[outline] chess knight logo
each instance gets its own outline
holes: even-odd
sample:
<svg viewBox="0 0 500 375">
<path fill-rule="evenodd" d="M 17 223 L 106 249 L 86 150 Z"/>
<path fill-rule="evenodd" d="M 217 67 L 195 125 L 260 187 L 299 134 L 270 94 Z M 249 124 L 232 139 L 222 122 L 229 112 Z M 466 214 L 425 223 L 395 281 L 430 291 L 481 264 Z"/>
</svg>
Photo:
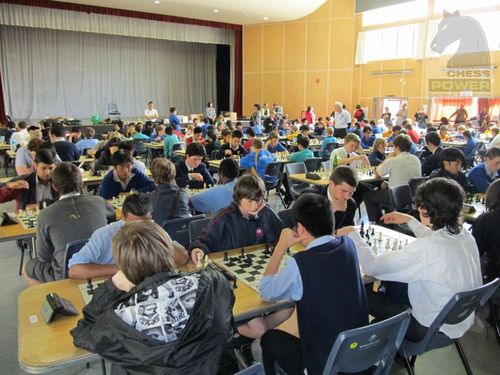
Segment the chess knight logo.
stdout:
<svg viewBox="0 0 500 375">
<path fill-rule="evenodd" d="M 442 54 L 449 45 L 457 41 L 459 42 L 458 48 L 454 55 L 448 60 L 446 72 L 448 79 L 429 79 L 429 92 L 481 92 L 483 93 L 491 91 L 491 70 L 490 55 L 487 40 L 482 27 L 474 18 L 467 16 L 461 16 L 458 11 L 451 13 L 444 10 L 442 19 L 438 26 L 438 30 L 431 43 L 430 49 L 437 53 Z"/>
</svg>

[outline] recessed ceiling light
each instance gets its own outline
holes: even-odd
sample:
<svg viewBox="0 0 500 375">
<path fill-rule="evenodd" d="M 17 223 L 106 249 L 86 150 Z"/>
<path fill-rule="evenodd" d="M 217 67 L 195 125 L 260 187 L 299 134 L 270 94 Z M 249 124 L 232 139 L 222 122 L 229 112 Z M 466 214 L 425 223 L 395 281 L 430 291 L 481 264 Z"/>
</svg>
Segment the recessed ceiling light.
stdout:
<svg viewBox="0 0 500 375">
<path fill-rule="evenodd" d="M 160 1 L 157 0 L 153 2 L 156 4 L 160 4 Z"/>
<path fill-rule="evenodd" d="M 263 21 L 264 19 L 265 21 L 269 20 L 269 17 L 263 17 Z"/>
<path fill-rule="evenodd" d="M 218 13 L 220 11 L 218 9 L 214 9 L 213 11 L 214 13 Z"/>
</svg>

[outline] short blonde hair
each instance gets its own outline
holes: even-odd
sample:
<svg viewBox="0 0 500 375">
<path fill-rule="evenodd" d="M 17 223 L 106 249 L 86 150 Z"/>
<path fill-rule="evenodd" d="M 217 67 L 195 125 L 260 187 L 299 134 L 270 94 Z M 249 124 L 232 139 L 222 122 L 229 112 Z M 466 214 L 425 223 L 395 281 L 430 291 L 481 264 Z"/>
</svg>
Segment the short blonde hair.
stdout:
<svg viewBox="0 0 500 375">
<path fill-rule="evenodd" d="M 327 127 L 325 130 L 326 135 L 328 136 L 332 136 L 334 133 L 334 131 L 332 127 Z"/>
<path fill-rule="evenodd" d="M 346 144 L 350 142 L 354 142 L 360 144 L 360 139 L 358 135 L 353 133 L 350 133 L 346 135 L 345 139 L 344 144 Z"/>
<path fill-rule="evenodd" d="M 169 160 L 165 158 L 155 158 L 151 164 L 150 169 L 153 179 L 157 185 L 159 185 L 167 183 L 171 183 L 175 179 L 176 171 L 175 165 Z"/>
<path fill-rule="evenodd" d="M 143 281 L 146 277 L 161 273 L 175 270 L 174 259 L 174 254 L 175 250 L 169 235 L 158 225 L 151 220 L 139 220 L 125 223 L 113 238 L 112 243 L 113 256 L 117 266 L 123 273 L 129 281 L 136 285 Z"/>
<path fill-rule="evenodd" d="M 376 139 L 375 139 L 373 147 L 374 150 L 378 150 L 378 146 L 379 147 L 383 144 L 387 144 L 386 140 L 383 138 L 378 138 Z"/>
</svg>

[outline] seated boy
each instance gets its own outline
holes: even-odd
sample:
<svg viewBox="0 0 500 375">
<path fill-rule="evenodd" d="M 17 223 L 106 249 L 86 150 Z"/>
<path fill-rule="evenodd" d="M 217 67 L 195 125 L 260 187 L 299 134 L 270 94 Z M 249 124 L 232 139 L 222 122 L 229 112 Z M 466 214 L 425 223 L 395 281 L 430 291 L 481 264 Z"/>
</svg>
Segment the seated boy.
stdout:
<svg viewBox="0 0 500 375">
<path fill-rule="evenodd" d="M 120 193 L 129 192 L 133 190 L 140 192 L 149 192 L 155 190 L 155 185 L 153 181 L 148 178 L 145 174 L 133 167 L 134 160 L 130 152 L 126 150 L 117 150 L 111 157 L 111 164 L 113 165 L 113 169 L 106 174 L 99 188 L 99 195 L 105 199 L 111 199 L 118 196 Z"/>
<path fill-rule="evenodd" d="M 474 185 L 476 192 L 485 193 L 487 189 L 493 181 L 499 177 L 500 163 L 500 148 L 490 148 L 486 153 L 484 162 L 472 168 L 468 175 L 470 182 Z"/>
<path fill-rule="evenodd" d="M 125 200 L 122 207 L 123 219 L 112 223 L 98 229 L 94 232 L 85 246 L 80 251 L 73 255 L 68 264 L 70 278 L 80 279 L 113 276 L 118 270 L 114 262 L 111 246 L 112 240 L 115 235 L 126 222 L 141 220 L 152 220 L 152 205 L 148 194 L 131 194 Z"/>
<path fill-rule="evenodd" d="M 299 197 L 293 206 L 297 216 L 296 230 L 284 229 L 276 246 L 260 284 L 261 299 L 269 301 L 290 300 L 296 301 L 299 334 L 300 339 L 280 330 L 271 329 L 282 323 L 275 318 L 280 312 L 250 321 L 249 326 L 258 327 L 259 323 L 263 325 L 264 330 L 271 328 L 261 338 L 262 355 L 266 374 L 275 374 L 274 362 L 278 361 L 287 374 L 300 374 L 306 369 L 308 374 L 321 374 L 333 344 L 341 331 L 368 325 L 368 311 L 364 287 L 360 273 L 354 244 L 350 238 L 337 238 L 333 237 L 334 220 L 328 199 L 317 194 L 304 194 Z M 284 268 L 280 271 L 279 266 L 287 249 L 299 243 L 305 247 L 305 251 L 296 254 L 287 260 Z"/>
<path fill-rule="evenodd" d="M 436 178 L 426 182 L 418 188 L 415 199 L 420 218 L 420 222 L 410 215 L 394 212 L 385 215 L 381 218 L 385 224 L 407 224 L 418 238 L 398 251 L 391 251 L 377 255 L 353 227 L 346 227 L 339 230 L 337 235 L 346 235 L 354 241 L 362 269 L 367 275 L 375 277 L 380 280 L 407 283 L 409 304 L 397 301 L 387 294 L 373 292 L 373 288 L 367 287 L 370 314 L 378 321 L 391 317 L 411 307 L 412 311 L 412 318 L 406 334 L 407 339 L 418 343 L 425 335 L 427 330 L 443 308 L 456 293 L 473 289 L 482 285 L 482 280 L 478 248 L 474 239 L 467 229 L 462 226 L 460 214 L 465 196 L 457 182 L 449 179 Z M 460 338 L 474 322 L 474 314 L 471 314 L 456 324 L 444 324 L 438 330 L 451 338 Z"/>
<path fill-rule="evenodd" d="M 309 138 L 304 136 L 304 137 L 297 138 L 297 143 L 299 151 L 293 153 L 287 156 L 288 160 L 292 162 L 303 162 L 307 159 L 313 158 L 314 157 L 314 153 L 308 148 L 309 146 Z"/>
<path fill-rule="evenodd" d="M 80 194 L 83 185 L 80 170 L 73 164 L 64 162 L 57 165 L 52 174 L 52 181 L 53 187 L 60 195 L 59 200 L 42 210 L 38 216 L 38 220 L 36 240 L 37 258 L 31 259 L 25 264 L 24 274 L 29 284 L 33 285 L 42 282 L 48 282 L 64 278 L 65 256 L 67 243 L 88 238 L 98 229 L 115 220 L 115 211 L 112 206 L 100 197 Z"/>
<path fill-rule="evenodd" d="M 247 152 L 241 143 L 243 137 L 243 133 L 238 130 L 234 130 L 231 134 L 230 141 L 222 145 L 219 151 L 217 158 L 222 159 L 228 157 L 235 156 L 242 157 L 247 154 Z"/>
<path fill-rule="evenodd" d="M 267 206 L 264 200 L 265 194 L 265 187 L 263 182 L 258 176 L 250 175 L 244 175 L 237 180 L 233 194 L 233 201 L 231 205 L 219 211 L 212 219 L 204 230 L 191 244 L 191 258 L 195 264 L 199 256 L 203 257 L 207 253 L 239 248 L 264 243 L 276 243 L 283 228 L 283 223 L 272 209 Z"/>
<path fill-rule="evenodd" d="M 350 134 L 346 135 L 344 142 L 344 146 L 336 149 L 331 153 L 330 160 L 334 164 L 333 167 L 340 165 L 348 165 L 351 169 L 356 170 L 356 168 L 362 165 L 369 166 L 369 161 L 366 155 L 357 152 L 361 152 L 360 145 L 360 138 L 355 134 Z"/>
<path fill-rule="evenodd" d="M 265 173 L 268 165 L 276 160 L 274 155 L 268 151 L 263 149 L 263 144 L 262 140 L 258 139 L 254 139 L 252 142 L 251 152 L 240 160 L 240 167 L 244 169 L 250 170 L 253 174 L 257 175 L 263 179 L 265 178 Z M 277 181 L 277 178 L 272 181 L 265 181 L 270 183 Z"/>
<path fill-rule="evenodd" d="M 369 125 L 365 125 L 365 126 L 362 130 L 363 136 L 361 139 L 361 147 L 364 149 L 372 148 L 375 140 L 375 135 L 373 135 L 373 131 L 371 126 Z"/>
<path fill-rule="evenodd" d="M 202 213 L 212 212 L 214 213 L 230 205 L 233 195 L 233 191 L 239 172 L 239 164 L 232 158 L 222 159 L 219 169 L 219 183 L 213 187 L 204 191 L 202 191 L 191 196 L 191 204 L 195 211 Z"/>
<path fill-rule="evenodd" d="M 439 177 L 447 178 L 455 180 L 463 189 L 467 193 L 474 193 L 474 188 L 468 179 L 466 175 L 462 172 L 462 168 L 465 163 L 465 157 L 463 153 L 459 148 L 449 147 L 443 150 L 440 155 L 441 163 L 441 167 L 435 170 L 430 174 L 429 179 Z"/>
<path fill-rule="evenodd" d="M 223 351 L 232 338 L 232 308 L 234 297 L 231 289 L 222 273 L 209 269 L 186 273 L 177 271 L 177 254 L 168 235 L 160 226 L 148 220 L 125 223 L 115 236 L 112 243 L 113 253 L 119 272 L 94 291 L 94 298 L 83 310 L 83 317 L 71 332 L 75 345 L 113 361 L 111 373 L 178 374 L 215 374 Z"/>
<path fill-rule="evenodd" d="M 182 188 L 201 189 L 205 187 L 205 185 L 213 185 L 214 183 L 213 179 L 202 160 L 206 156 L 206 152 L 204 146 L 197 142 L 193 142 L 186 147 L 186 152 L 185 159 L 176 163 L 176 175 L 175 179 L 178 186 Z"/>
</svg>

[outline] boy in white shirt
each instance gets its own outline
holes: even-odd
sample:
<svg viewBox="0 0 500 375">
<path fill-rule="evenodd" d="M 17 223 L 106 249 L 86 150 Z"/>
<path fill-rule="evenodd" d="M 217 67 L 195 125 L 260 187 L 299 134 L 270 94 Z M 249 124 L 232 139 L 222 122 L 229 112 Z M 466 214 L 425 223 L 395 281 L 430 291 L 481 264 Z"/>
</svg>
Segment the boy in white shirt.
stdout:
<svg viewBox="0 0 500 375">
<path fill-rule="evenodd" d="M 330 158 L 331 163 L 333 168 L 340 165 L 346 165 L 355 171 L 358 167 L 363 165 L 368 166 L 370 165 L 369 161 L 365 154 L 363 154 L 360 145 L 360 138 L 355 134 L 349 133 L 345 138 L 344 142 L 344 146 L 336 149 L 332 151 Z"/>
<path fill-rule="evenodd" d="M 154 102 L 150 101 L 149 101 L 147 105 L 147 107 L 144 111 L 144 117 L 145 121 L 156 121 L 158 118 L 158 113 L 156 109 L 154 107 Z"/>
<path fill-rule="evenodd" d="M 463 190 L 456 181 L 443 178 L 435 178 L 420 186 L 415 199 L 421 222 L 409 215 L 393 212 L 381 217 L 385 224 L 407 224 L 418 239 L 397 251 L 389 251 L 377 256 L 353 227 L 343 227 L 336 232 L 338 236 L 347 235 L 354 241 L 358 255 L 360 266 L 365 274 L 386 281 L 408 283 L 408 296 L 410 305 L 396 302 L 388 295 L 380 292 L 376 293 L 370 287 L 366 287 L 370 315 L 374 316 L 376 320 L 380 321 L 395 315 L 411 307 L 412 317 L 406 336 L 408 340 L 418 342 L 424 337 L 428 328 L 454 294 L 476 288 L 482 285 L 479 253 L 474 237 L 461 225 L 460 214 L 465 197 Z M 439 330 L 450 338 L 460 338 L 474 322 L 474 313 L 454 325 L 445 324 Z"/>
<path fill-rule="evenodd" d="M 371 191 L 366 193 L 363 198 L 366 208 L 368 216 L 370 221 L 378 222 L 382 216 L 381 207 L 390 205 L 389 188 L 407 184 L 410 179 L 421 177 L 421 167 L 419 159 L 415 156 L 409 153 L 412 146 L 411 138 L 408 135 L 402 134 L 396 137 L 393 142 L 394 146 L 394 152 L 388 156 L 384 162 L 378 166 L 374 173 L 375 177 L 380 178 L 388 176 L 388 182 L 383 182 L 380 189 Z"/>
</svg>

